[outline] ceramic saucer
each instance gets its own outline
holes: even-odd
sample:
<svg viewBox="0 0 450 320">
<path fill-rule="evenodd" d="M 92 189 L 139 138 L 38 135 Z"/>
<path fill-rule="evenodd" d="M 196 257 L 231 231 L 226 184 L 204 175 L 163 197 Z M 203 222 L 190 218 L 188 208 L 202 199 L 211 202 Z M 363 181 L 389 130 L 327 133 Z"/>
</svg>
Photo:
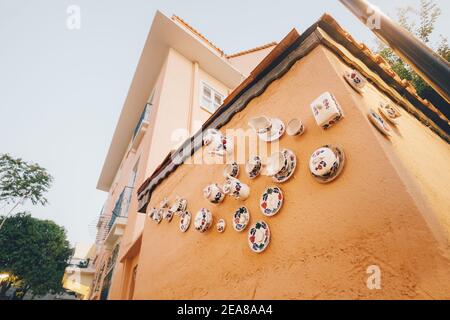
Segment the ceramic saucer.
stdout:
<svg viewBox="0 0 450 320">
<path fill-rule="evenodd" d="M 276 215 L 282 207 L 284 198 L 283 197 L 283 193 L 279 187 L 268 187 L 264 192 L 261 197 L 260 202 L 260 208 L 262 213 L 266 216 L 270 217 Z"/>
<path fill-rule="evenodd" d="M 211 212 L 207 209 L 203 208 L 196 214 L 194 222 L 194 226 L 196 230 L 202 233 L 206 232 L 211 226 L 213 220 Z"/>
<path fill-rule="evenodd" d="M 368 115 L 368 117 L 371 123 L 382 133 L 386 136 L 389 137 L 391 136 L 391 129 L 389 125 L 383 120 L 381 116 L 377 114 L 374 110 L 370 109 Z"/>
<path fill-rule="evenodd" d="M 260 253 L 267 249 L 270 241 L 270 230 L 268 225 L 264 221 L 260 221 L 253 225 L 250 229 L 248 233 L 248 243 L 251 250 L 256 253 Z"/>
<path fill-rule="evenodd" d="M 246 228 L 250 219 L 250 215 L 249 210 L 245 207 L 241 207 L 234 213 L 233 218 L 233 227 L 235 231 L 240 232 L 244 231 Z"/>
<path fill-rule="evenodd" d="M 216 228 L 219 233 L 223 233 L 225 231 L 226 225 L 226 221 L 224 219 L 220 219 L 216 224 Z"/>
<path fill-rule="evenodd" d="M 185 232 L 189 229 L 190 224 L 191 220 L 191 216 L 190 212 L 186 211 L 185 211 L 181 214 L 180 218 L 181 217 L 180 221 L 179 226 L 180 231 L 184 233 Z"/>
<path fill-rule="evenodd" d="M 272 177 L 272 180 L 277 183 L 283 183 L 289 180 L 292 176 L 295 170 L 297 165 L 297 161 L 296 156 L 293 151 L 292 151 L 288 149 L 285 149 L 282 151 L 285 157 L 288 161 L 288 163 L 287 167 L 285 171 L 280 172 Z"/>
</svg>

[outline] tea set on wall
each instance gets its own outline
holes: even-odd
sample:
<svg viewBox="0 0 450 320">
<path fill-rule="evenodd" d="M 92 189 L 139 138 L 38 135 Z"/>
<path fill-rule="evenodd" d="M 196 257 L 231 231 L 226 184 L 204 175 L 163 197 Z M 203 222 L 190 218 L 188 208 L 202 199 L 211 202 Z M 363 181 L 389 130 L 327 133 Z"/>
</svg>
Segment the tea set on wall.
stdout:
<svg viewBox="0 0 450 320">
<path fill-rule="evenodd" d="M 244 166 L 246 177 L 251 181 L 260 176 L 270 177 L 272 181 L 279 184 L 284 183 L 291 179 L 297 167 L 297 156 L 291 149 L 284 149 L 275 152 L 265 160 L 258 155 L 251 156 Z M 309 160 L 309 172 L 318 183 L 325 184 L 334 181 L 341 173 L 345 165 L 346 159 L 343 148 L 332 144 L 322 146 L 313 152 Z M 239 163 L 233 162 L 226 165 L 223 172 L 224 184 L 213 183 L 203 188 L 203 197 L 213 205 L 220 205 L 228 196 L 241 201 L 246 201 L 250 196 L 250 186 L 238 179 L 240 171 Z M 296 118 L 289 121 L 287 127 L 281 119 L 261 116 L 249 120 L 248 124 L 263 142 L 273 142 L 279 140 L 285 133 L 292 137 L 304 135 L 305 127 L 302 121 Z M 312 102 L 310 107 L 315 120 L 318 126 L 326 130 L 332 127 L 344 117 L 342 109 L 334 95 L 329 92 L 325 92 Z M 159 209 L 153 207 L 149 211 L 149 217 L 158 225 L 163 219 L 170 222 L 175 214 L 180 217 L 179 228 L 181 232 L 186 232 L 189 228 L 192 218 L 191 213 L 187 209 L 187 200 L 179 197 L 170 207 L 166 197 L 161 201 Z M 203 138 L 203 143 L 208 153 L 221 156 L 232 154 L 234 147 L 233 139 L 226 136 L 216 129 L 208 129 Z M 270 186 L 265 189 L 259 200 L 259 207 L 262 214 L 267 217 L 273 217 L 279 213 L 284 203 L 284 194 L 279 186 Z M 378 109 L 382 116 L 370 109 L 368 116 L 373 125 L 384 134 L 389 136 L 391 130 L 383 117 L 393 125 L 398 125 L 397 119 L 402 115 L 396 107 L 388 103 L 381 103 Z M 257 221 L 249 229 L 247 236 L 248 245 L 253 252 L 261 253 L 268 247 L 270 240 L 270 230 L 268 224 L 263 221 Z M 210 229 L 213 224 L 213 214 L 208 208 L 201 208 L 196 214 L 193 220 L 194 227 L 199 233 L 204 233 Z M 232 220 L 233 229 L 237 232 L 242 232 L 246 230 L 250 221 L 250 212 L 247 207 L 241 206 L 233 213 Z M 345 72 L 344 78 L 356 91 L 362 94 L 368 81 L 357 71 Z M 226 231 L 226 219 L 219 219 L 215 225 L 217 232 L 222 233 Z"/>
<path fill-rule="evenodd" d="M 388 123 L 385 120 L 385 119 L 390 123 L 395 126 L 399 124 L 398 120 L 401 116 L 401 114 L 397 107 L 390 103 L 381 102 L 378 108 L 379 114 L 374 109 L 370 109 L 367 115 L 370 121 L 381 133 L 387 137 L 391 137 L 392 130 Z M 344 76 L 345 80 L 349 83 L 351 87 L 361 94 L 364 93 L 364 89 L 368 82 L 356 69 L 351 71 L 345 71 Z"/>
</svg>

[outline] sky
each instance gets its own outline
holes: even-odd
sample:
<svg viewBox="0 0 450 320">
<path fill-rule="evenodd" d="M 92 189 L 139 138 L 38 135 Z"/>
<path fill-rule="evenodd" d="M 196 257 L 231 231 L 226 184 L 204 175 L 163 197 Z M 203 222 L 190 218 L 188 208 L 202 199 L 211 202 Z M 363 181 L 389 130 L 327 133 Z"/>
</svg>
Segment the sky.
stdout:
<svg viewBox="0 0 450 320">
<path fill-rule="evenodd" d="M 299 1 L 233 0 L 221 1 L 193 0 L 187 1 L 127 0 L 0 0 L 0 153 L 5 153 L 41 164 L 54 176 L 55 181 L 48 197 L 50 203 L 44 207 L 23 206 L 21 210 L 28 210 L 37 218 L 53 220 L 67 229 L 70 243 L 93 241 L 96 233 L 95 226 L 107 194 L 96 189 L 96 184 L 122 107 L 156 10 L 160 10 L 167 15 L 177 14 L 229 54 L 281 39 L 293 28 L 303 31 L 315 22 L 323 13 L 328 12 L 358 40 L 374 47 L 374 35 L 336 0 Z M 385 13 L 395 17 L 396 7 L 417 6 L 420 0 L 371 0 Z M 442 16 L 436 25 L 437 32 L 447 36 L 450 29 L 450 0 L 435 0 L 442 10 Z M 67 28 L 68 8 L 75 4 L 80 10 L 80 29 Z"/>
</svg>

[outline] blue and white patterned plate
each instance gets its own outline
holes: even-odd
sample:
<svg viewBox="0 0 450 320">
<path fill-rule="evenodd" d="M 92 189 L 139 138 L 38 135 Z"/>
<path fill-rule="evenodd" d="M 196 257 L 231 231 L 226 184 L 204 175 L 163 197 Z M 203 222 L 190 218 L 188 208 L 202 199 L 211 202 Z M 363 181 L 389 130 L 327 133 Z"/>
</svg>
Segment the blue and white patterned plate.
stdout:
<svg viewBox="0 0 450 320">
<path fill-rule="evenodd" d="M 249 210 L 245 207 L 239 207 L 241 208 L 237 209 L 233 216 L 233 227 L 235 231 L 240 232 L 244 231 L 246 228 L 250 219 L 250 214 Z"/>
<path fill-rule="evenodd" d="M 282 191 L 279 187 L 268 187 L 264 192 L 261 197 L 260 202 L 260 208 L 262 213 L 266 216 L 271 217 L 277 214 L 281 208 L 283 204 L 284 199 Z"/>
<path fill-rule="evenodd" d="M 267 249 L 270 241 L 270 230 L 268 224 L 263 221 L 259 221 L 251 227 L 248 233 L 248 243 L 251 250 L 256 253 L 260 253 Z"/>
</svg>

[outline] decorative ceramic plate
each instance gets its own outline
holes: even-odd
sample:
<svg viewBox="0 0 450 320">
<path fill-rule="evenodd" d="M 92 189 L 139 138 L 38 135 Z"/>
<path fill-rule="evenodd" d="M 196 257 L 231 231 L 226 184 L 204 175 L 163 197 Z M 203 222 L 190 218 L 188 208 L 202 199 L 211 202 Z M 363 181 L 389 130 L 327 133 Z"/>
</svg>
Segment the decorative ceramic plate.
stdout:
<svg viewBox="0 0 450 320">
<path fill-rule="evenodd" d="M 226 225 L 226 221 L 224 219 L 220 219 L 216 224 L 216 228 L 219 233 L 223 233 L 225 231 Z"/>
<path fill-rule="evenodd" d="M 264 192 L 261 197 L 260 202 L 260 209 L 264 215 L 270 217 L 276 215 L 282 207 L 284 198 L 283 197 L 283 193 L 279 187 L 268 187 Z"/>
<path fill-rule="evenodd" d="M 279 173 L 272 177 L 273 182 L 282 183 L 288 181 L 292 176 L 295 170 L 297 165 L 297 161 L 295 153 L 290 150 L 286 149 L 281 152 L 283 152 L 286 159 L 288 159 L 288 165 L 286 171 L 282 172 Z"/>
<path fill-rule="evenodd" d="M 213 220 L 211 212 L 208 209 L 202 208 L 196 215 L 194 222 L 194 226 L 196 230 L 202 233 L 206 232 L 211 226 Z"/>
<path fill-rule="evenodd" d="M 285 132 L 285 127 L 284 123 L 279 119 L 273 118 L 269 120 L 271 120 L 272 128 L 267 132 L 258 134 L 259 138 L 264 141 L 267 142 L 272 142 L 277 140 L 281 138 Z"/>
<path fill-rule="evenodd" d="M 256 253 L 260 253 L 267 249 L 270 241 L 270 230 L 268 225 L 263 221 L 259 221 L 254 225 L 253 225 L 249 231 L 248 236 L 248 243 L 251 250 Z"/>
<path fill-rule="evenodd" d="M 342 148 L 336 146 L 330 145 L 326 145 L 321 148 L 315 151 L 311 157 L 309 165 L 312 176 L 320 183 L 330 183 L 338 177 L 342 171 L 345 165 L 345 154 Z"/>
<path fill-rule="evenodd" d="M 186 211 L 185 211 L 181 214 L 180 218 L 181 216 L 179 227 L 180 231 L 184 233 L 185 232 L 189 229 L 190 224 L 191 220 L 191 216 L 190 212 Z"/>
<path fill-rule="evenodd" d="M 369 112 L 368 117 L 371 122 L 380 132 L 389 137 L 391 136 L 391 129 L 389 125 L 383 120 L 381 116 L 377 114 L 374 110 L 370 109 Z"/>
<path fill-rule="evenodd" d="M 233 227 L 235 231 L 240 232 L 244 231 L 246 228 L 250 219 L 250 215 L 249 210 L 245 207 L 241 207 L 234 213 L 233 218 Z"/>
</svg>

